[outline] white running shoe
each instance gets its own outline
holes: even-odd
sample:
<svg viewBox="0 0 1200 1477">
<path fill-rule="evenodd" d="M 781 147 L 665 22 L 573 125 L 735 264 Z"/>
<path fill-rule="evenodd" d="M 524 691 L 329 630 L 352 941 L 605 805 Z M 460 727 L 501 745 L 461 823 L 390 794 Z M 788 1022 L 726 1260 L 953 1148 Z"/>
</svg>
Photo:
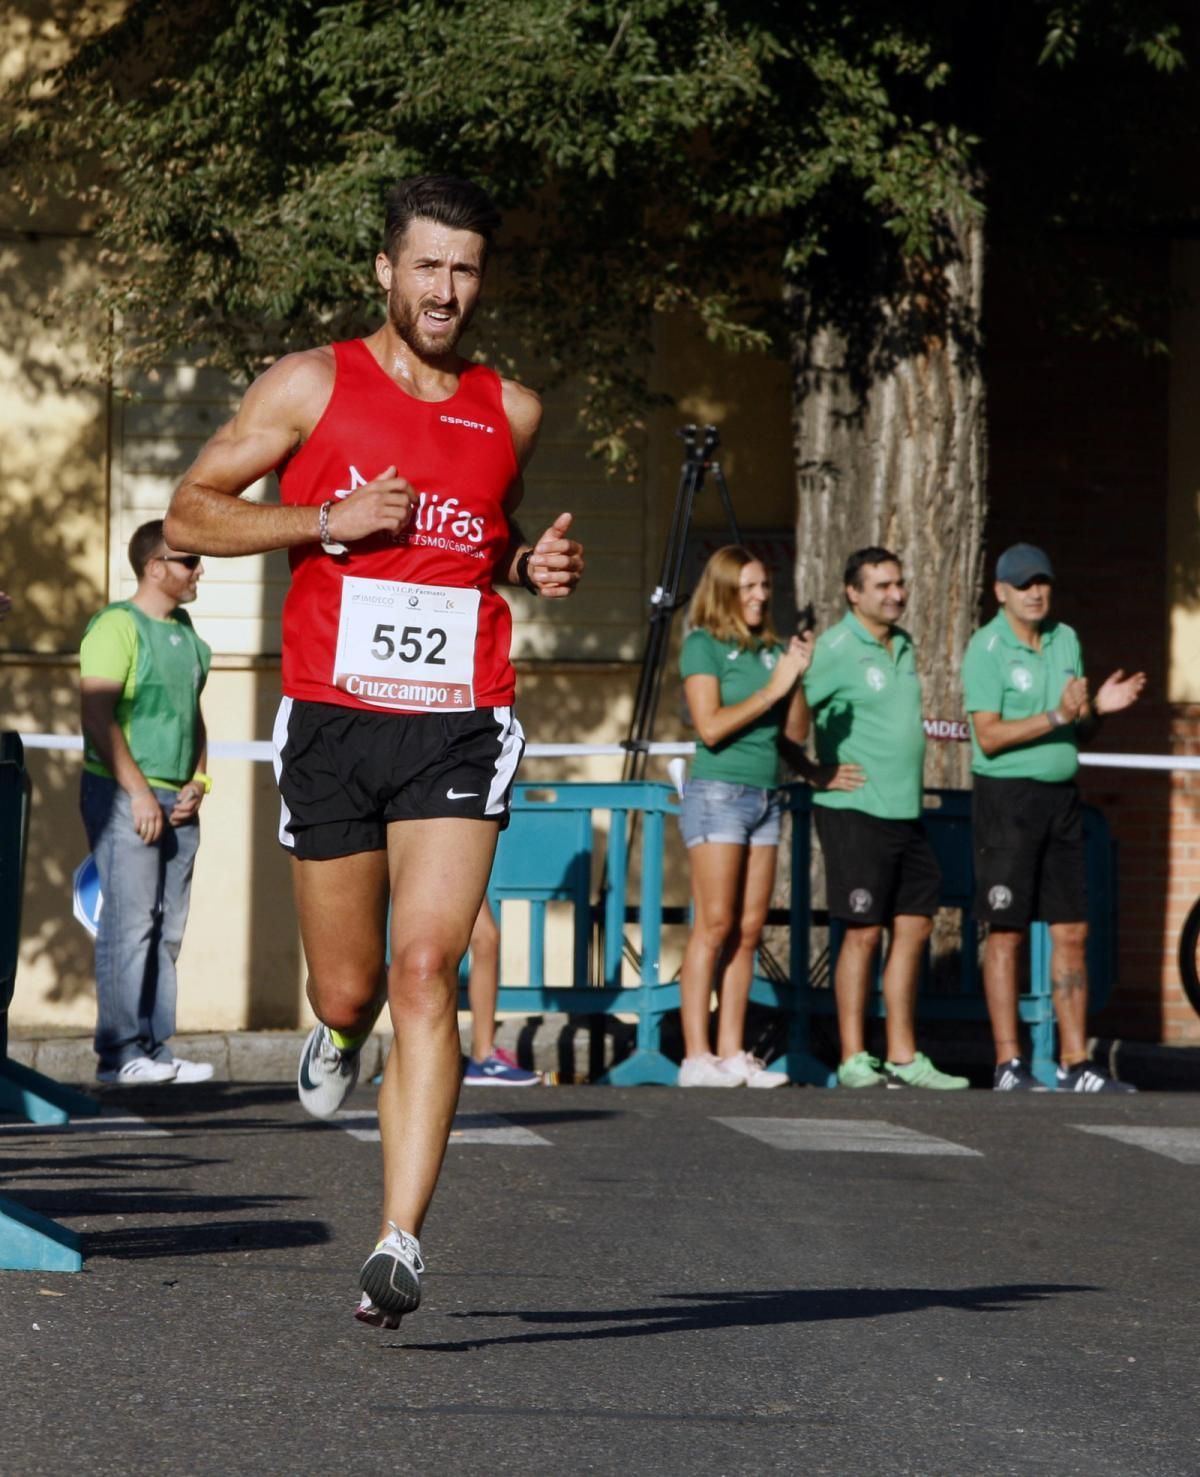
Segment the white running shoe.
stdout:
<svg viewBox="0 0 1200 1477">
<path fill-rule="evenodd" d="M 210 1080 L 214 1074 L 214 1067 L 211 1063 L 175 1058 L 174 1063 L 176 1070 L 173 1081 L 180 1084 L 187 1084 L 204 1082 Z"/>
<path fill-rule="evenodd" d="M 368 1294 L 364 1292 L 354 1314 L 355 1318 L 371 1326 L 386 1329 L 399 1329 L 401 1322 L 400 1315 L 385 1312 L 374 1304 Z"/>
<path fill-rule="evenodd" d="M 328 1119 L 336 1113 L 356 1083 L 359 1071 L 361 1047 L 346 1052 L 336 1046 L 326 1025 L 318 1023 L 309 1034 L 300 1057 L 297 1080 L 299 1099 L 305 1110 L 318 1119 Z"/>
<path fill-rule="evenodd" d="M 354 1315 L 362 1321 L 386 1327 L 398 1327 L 400 1315 L 416 1310 L 421 1300 L 419 1274 L 425 1271 L 418 1239 L 389 1222 L 392 1231 L 379 1243 L 360 1269 L 359 1283 L 365 1298 Z M 395 1318 L 395 1323 L 385 1322 L 385 1318 Z"/>
<path fill-rule="evenodd" d="M 679 1069 L 678 1087 L 707 1087 L 726 1088 L 742 1086 L 745 1079 L 725 1069 L 724 1064 L 713 1054 L 707 1053 L 684 1058 Z"/>
<path fill-rule="evenodd" d="M 127 1061 L 118 1069 L 99 1069 L 96 1074 L 98 1082 L 126 1086 L 157 1084 L 172 1081 L 176 1076 L 178 1064 L 174 1061 L 159 1061 L 146 1056 L 140 1056 Z"/>
<path fill-rule="evenodd" d="M 738 1078 L 749 1088 L 767 1089 L 785 1086 L 790 1080 L 786 1072 L 769 1071 L 762 1060 L 744 1050 L 729 1057 L 719 1059 L 720 1065 L 725 1071 Z"/>
</svg>

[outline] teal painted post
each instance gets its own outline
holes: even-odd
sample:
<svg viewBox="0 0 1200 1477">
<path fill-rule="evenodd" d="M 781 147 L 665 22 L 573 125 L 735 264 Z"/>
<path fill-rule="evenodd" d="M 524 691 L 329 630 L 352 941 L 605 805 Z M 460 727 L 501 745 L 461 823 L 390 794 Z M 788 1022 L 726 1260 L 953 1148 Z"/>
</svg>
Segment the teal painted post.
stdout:
<svg viewBox="0 0 1200 1477">
<path fill-rule="evenodd" d="M 1055 1024 L 1052 1003 L 1051 952 L 1048 926 L 1042 922 L 1034 922 L 1030 929 L 1030 1003 L 1033 1014 L 1031 1025 L 1031 1071 L 1044 1085 L 1054 1088 L 1056 1079 L 1055 1048 Z"/>
<path fill-rule="evenodd" d="M 79 1272 L 83 1268 L 80 1241 L 77 1233 L 5 1197 L 0 1197 L 0 1268 L 7 1270 L 53 1272 Z"/>
</svg>

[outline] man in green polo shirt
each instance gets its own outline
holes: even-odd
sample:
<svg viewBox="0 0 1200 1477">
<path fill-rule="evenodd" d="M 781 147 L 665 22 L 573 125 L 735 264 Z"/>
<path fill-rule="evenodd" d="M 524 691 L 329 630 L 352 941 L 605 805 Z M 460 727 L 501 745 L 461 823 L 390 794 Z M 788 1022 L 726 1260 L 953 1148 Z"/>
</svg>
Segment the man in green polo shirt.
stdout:
<svg viewBox="0 0 1200 1477">
<path fill-rule="evenodd" d="M 1072 628 L 1050 618 L 1054 572 L 1043 550 L 1023 542 L 1004 551 L 997 562 L 995 592 L 1000 606 L 995 618 L 972 636 L 963 661 L 962 677 L 972 733 L 973 813 L 977 917 L 990 926 L 984 956 L 984 984 L 996 1049 L 995 1090 L 1043 1091 L 1021 1056 L 1018 1029 L 1019 968 L 1022 944 L 1032 919 L 1046 920 L 1051 934 L 1053 998 L 1060 1039 L 1059 1089 L 1086 1092 L 1133 1092 L 1088 1061 L 1086 1038 L 1087 997 L 1085 855 L 1081 806 L 1076 783 L 1079 743 L 1092 734 L 1103 716 L 1131 707 L 1145 686 L 1145 674 L 1116 671 L 1090 697 L 1078 638 Z"/>
<path fill-rule="evenodd" d="M 176 965 L 188 912 L 192 872 L 199 841 L 198 809 L 212 782 L 204 772 L 206 739 L 199 701 L 212 656 L 181 606 L 194 600 L 203 570 L 199 556 L 174 552 L 164 540 L 162 519 L 139 526 L 129 544 L 129 558 L 138 582 L 132 599 L 109 604 L 89 621 L 80 650 L 82 723 L 85 741 L 80 810 L 99 875 L 103 901 L 97 922 L 96 953 L 98 1081 L 124 1086 L 161 1082 L 194 1083 L 213 1076 L 212 1064 L 177 1059 L 166 1042 L 175 1031 Z"/>
<path fill-rule="evenodd" d="M 841 1049 L 838 1082 L 847 1089 L 883 1086 L 966 1089 L 967 1079 L 941 1073 L 915 1045 L 914 1020 L 918 973 L 939 897 L 940 873 L 921 823 L 925 742 L 921 690 L 910 637 L 898 625 L 908 599 L 899 558 L 885 548 L 871 546 L 852 553 L 845 568 L 844 581 L 849 610 L 841 622 L 820 636 L 803 683 L 813 720 L 819 763 L 859 765 L 866 783 L 850 791 L 821 790 L 814 794 L 816 824 L 825 860 L 829 914 L 845 926 L 834 974 Z M 886 1009 L 887 1057 L 881 1064 L 865 1047 L 865 1011 L 885 924 L 892 934 L 882 983 Z"/>
</svg>

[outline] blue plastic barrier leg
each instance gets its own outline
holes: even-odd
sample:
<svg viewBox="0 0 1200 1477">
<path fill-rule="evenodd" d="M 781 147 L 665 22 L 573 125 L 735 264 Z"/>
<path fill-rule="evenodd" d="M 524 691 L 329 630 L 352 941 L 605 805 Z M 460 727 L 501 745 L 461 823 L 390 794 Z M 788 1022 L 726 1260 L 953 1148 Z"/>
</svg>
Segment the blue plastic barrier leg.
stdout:
<svg viewBox="0 0 1200 1477">
<path fill-rule="evenodd" d="M 1040 1005 L 1039 1018 L 1031 1022 L 1031 1073 L 1044 1085 L 1052 1089 L 1056 1088 L 1055 1025 L 1052 1000 L 1051 953 L 1049 929 L 1045 923 L 1035 922 L 1030 928 L 1030 960 L 1031 992 Z"/>
<path fill-rule="evenodd" d="M 0 1268 L 7 1270 L 22 1270 L 78 1272 L 82 1269 L 82 1256 L 77 1233 L 4 1197 L 0 1197 Z"/>
<path fill-rule="evenodd" d="M 0 1111 L 16 1112 L 30 1122 L 42 1124 L 59 1124 L 67 1122 L 71 1116 L 99 1115 L 101 1105 L 94 1099 L 8 1058 L 0 1062 Z"/>
</svg>

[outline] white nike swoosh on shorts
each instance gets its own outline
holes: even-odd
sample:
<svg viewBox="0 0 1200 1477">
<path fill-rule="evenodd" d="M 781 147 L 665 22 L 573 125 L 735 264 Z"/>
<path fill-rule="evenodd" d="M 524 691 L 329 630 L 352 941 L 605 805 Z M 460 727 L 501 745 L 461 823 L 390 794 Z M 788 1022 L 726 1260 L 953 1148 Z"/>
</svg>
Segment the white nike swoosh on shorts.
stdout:
<svg viewBox="0 0 1200 1477">
<path fill-rule="evenodd" d="M 453 788 L 449 788 L 446 793 L 447 798 L 453 800 L 464 798 L 477 798 L 480 792 L 456 792 Z"/>
</svg>

